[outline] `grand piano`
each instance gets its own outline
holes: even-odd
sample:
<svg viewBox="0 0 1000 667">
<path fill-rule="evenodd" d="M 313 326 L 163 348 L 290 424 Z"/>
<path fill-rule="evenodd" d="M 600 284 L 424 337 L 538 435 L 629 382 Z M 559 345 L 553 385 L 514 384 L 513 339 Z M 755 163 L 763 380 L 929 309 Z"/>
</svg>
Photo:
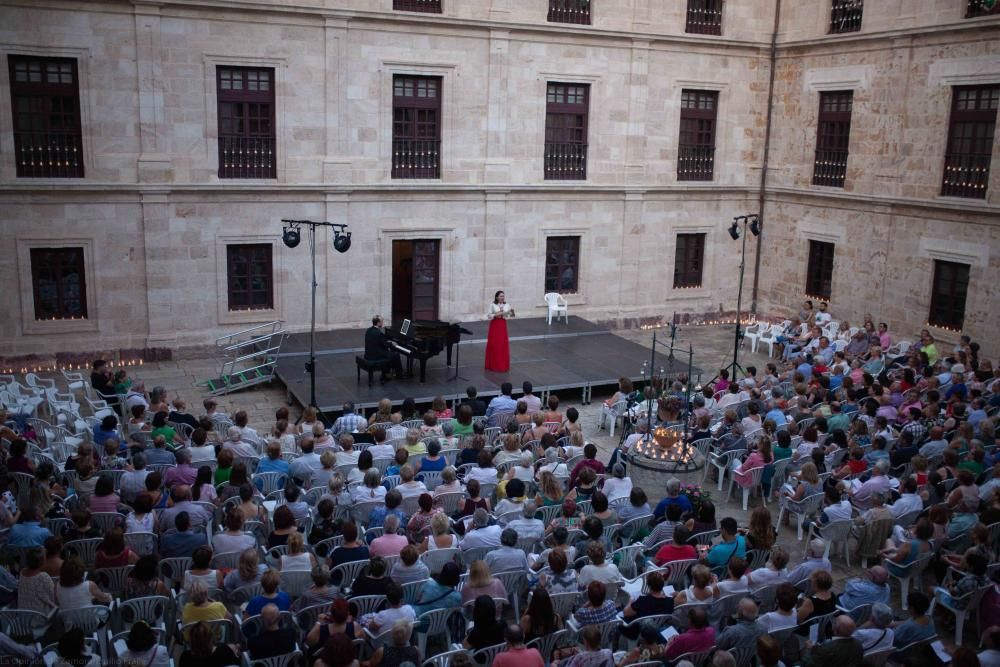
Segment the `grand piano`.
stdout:
<svg viewBox="0 0 1000 667">
<path fill-rule="evenodd" d="M 464 328 L 460 324 L 436 320 L 403 320 L 400 324 L 385 332 L 390 349 L 406 357 L 408 374 L 412 375 L 414 358 L 419 362 L 421 384 L 426 381 L 426 364 L 428 359 L 437 355 L 446 350 L 447 365 L 451 367 L 453 346 L 459 343 L 462 334 L 471 334 L 472 332 Z"/>
</svg>

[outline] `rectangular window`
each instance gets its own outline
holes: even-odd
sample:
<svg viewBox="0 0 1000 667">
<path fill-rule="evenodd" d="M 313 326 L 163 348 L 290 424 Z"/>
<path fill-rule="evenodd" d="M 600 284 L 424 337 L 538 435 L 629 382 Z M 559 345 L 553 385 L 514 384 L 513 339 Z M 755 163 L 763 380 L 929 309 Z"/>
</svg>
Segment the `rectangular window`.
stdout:
<svg viewBox="0 0 1000 667">
<path fill-rule="evenodd" d="M 544 158 L 544 179 L 549 180 L 586 180 L 588 119 L 589 107 L 589 84 L 555 83 L 549 82 L 547 88 Z"/>
<path fill-rule="evenodd" d="M 429 13 L 442 13 L 441 0 L 393 0 L 393 9 L 399 11 L 405 11 Z"/>
<path fill-rule="evenodd" d="M 87 319 L 87 307 L 84 262 L 84 249 L 80 247 L 66 247 L 64 248 L 34 248 L 30 250 L 30 255 L 34 300 L 35 320 Z"/>
<path fill-rule="evenodd" d="M 228 309 L 232 311 L 249 310 L 264 310 L 273 308 L 273 291 L 272 244 L 232 244 L 227 246 Z"/>
<path fill-rule="evenodd" d="M 549 0 L 548 14 L 547 17 L 548 22 L 554 22 L 589 25 L 591 22 L 591 15 L 590 8 L 591 0 Z"/>
<path fill-rule="evenodd" d="M 276 154 L 274 68 L 237 68 L 219 66 L 217 70 L 218 121 L 219 125 L 219 178 L 276 178 Z"/>
<path fill-rule="evenodd" d="M 863 12 L 863 0 L 832 0 L 831 10 L 830 33 L 846 33 L 860 31 L 861 27 Z"/>
<path fill-rule="evenodd" d="M 13 122 L 16 171 L 17 177 L 54 178 L 82 178 L 84 174 L 79 86 L 76 59 L 10 55 L 8 58 Z"/>
<path fill-rule="evenodd" d="M 943 178 L 942 195 L 948 196 L 985 199 L 989 178 L 992 148 L 998 108 L 1000 104 L 1000 85 L 954 87 Z"/>
<path fill-rule="evenodd" d="M 546 243 L 545 292 L 575 293 L 578 289 L 579 259 L 580 236 L 557 236 L 547 238 Z"/>
<path fill-rule="evenodd" d="M 1000 2 L 992 2 L 988 7 L 988 0 L 967 0 L 967 7 L 965 17 L 970 18 L 1000 14 Z"/>
<path fill-rule="evenodd" d="M 820 100 L 813 180 L 813 185 L 844 187 L 848 155 L 853 97 L 853 91 L 820 92 Z"/>
<path fill-rule="evenodd" d="M 716 121 L 717 117 L 718 95 L 716 91 L 686 90 L 682 91 L 677 174 L 678 180 L 700 180 L 709 181 L 713 179 Z"/>
<path fill-rule="evenodd" d="M 675 265 L 673 287 L 680 288 L 701 287 L 702 279 L 705 239 L 706 235 L 701 233 L 693 234 L 678 234 L 676 238 Z"/>
<path fill-rule="evenodd" d="M 393 133 L 392 178 L 407 179 L 440 179 L 440 141 L 442 77 L 393 75 Z"/>
<path fill-rule="evenodd" d="M 835 245 L 832 243 L 809 240 L 809 254 L 807 267 L 806 294 L 813 297 L 830 300 L 832 291 L 832 280 Z"/>
<path fill-rule="evenodd" d="M 685 32 L 689 33 L 721 35 L 722 9 L 722 0 L 688 0 Z"/>
<path fill-rule="evenodd" d="M 970 265 L 939 260 L 935 260 L 933 283 L 932 287 L 930 313 L 928 320 L 931 325 L 946 327 L 957 330 L 963 329 Z"/>
</svg>

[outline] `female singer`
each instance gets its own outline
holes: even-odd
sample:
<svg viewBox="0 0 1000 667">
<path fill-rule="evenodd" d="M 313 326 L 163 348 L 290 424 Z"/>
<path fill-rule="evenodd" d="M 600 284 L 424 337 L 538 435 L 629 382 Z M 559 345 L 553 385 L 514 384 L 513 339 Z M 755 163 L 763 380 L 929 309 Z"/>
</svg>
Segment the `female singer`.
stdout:
<svg viewBox="0 0 1000 667">
<path fill-rule="evenodd" d="M 515 316 L 514 310 L 505 302 L 505 295 L 503 291 L 497 291 L 487 316 L 490 320 L 485 356 L 485 370 L 505 373 L 509 371 L 510 365 L 510 358 L 509 341 L 506 320 Z"/>
</svg>

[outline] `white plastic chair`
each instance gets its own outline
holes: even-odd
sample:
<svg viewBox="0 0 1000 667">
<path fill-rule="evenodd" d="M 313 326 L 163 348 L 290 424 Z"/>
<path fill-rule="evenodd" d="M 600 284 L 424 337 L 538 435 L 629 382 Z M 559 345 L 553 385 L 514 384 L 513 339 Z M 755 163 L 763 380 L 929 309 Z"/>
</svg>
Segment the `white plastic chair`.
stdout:
<svg viewBox="0 0 1000 667">
<path fill-rule="evenodd" d="M 826 544 L 824 558 L 829 558 L 831 545 L 836 542 L 843 542 L 844 556 L 845 563 L 850 567 L 849 539 L 853 522 L 852 520 L 833 521 L 825 526 L 819 527 L 815 524 L 811 524 L 808 539 L 810 540 L 815 536 L 822 538 Z"/>
<path fill-rule="evenodd" d="M 786 512 L 792 514 L 796 524 L 797 538 L 800 542 L 803 538 L 802 523 L 805 518 L 816 513 L 821 505 L 825 493 L 820 492 L 804 498 L 799 501 L 793 501 L 786 498 L 782 502 L 777 523 L 780 527 L 782 523 Z"/>
<path fill-rule="evenodd" d="M 953 613 L 955 617 L 955 645 L 961 645 L 963 641 L 963 631 L 966 618 L 970 613 L 975 614 L 977 618 L 981 601 L 985 593 L 993 586 L 989 585 L 970 592 L 963 596 L 952 599 L 952 603 L 945 602 L 941 589 L 936 589 L 928 615 L 932 615 L 936 604 Z M 961 608 L 956 607 L 955 603 L 960 601 L 965 605 Z M 906 594 L 905 587 L 902 593 Z M 905 597 L 904 598 L 904 610 L 905 608 Z"/>
<path fill-rule="evenodd" d="M 610 436 L 614 438 L 615 429 L 618 419 L 627 410 L 627 401 L 622 400 L 615 403 L 611 406 L 602 403 L 599 421 L 599 429 L 604 428 L 605 424 L 609 423 Z"/>
<path fill-rule="evenodd" d="M 745 341 L 750 341 L 751 351 L 755 352 L 757 348 L 757 344 L 760 337 L 769 327 L 766 323 L 758 322 L 746 327 L 743 333 Z"/>
<path fill-rule="evenodd" d="M 547 306 L 547 324 L 551 324 L 554 315 L 557 320 L 561 315 L 568 325 L 568 304 L 566 300 L 561 294 L 555 292 L 551 292 L 544 295 Z"/>
<path fill-rule="evenodd" d="M 776 339 L 783 331 L 781 327 L 777 325 L 772 325 L 768 330 L 762 331 L 752 345 L 752 351 L 756 352 L 760 344 L 767 344 L 768 348 L 768 356 L 769 358 L 773 356 L 773 349 Z"/>
<path fill-rule="evenodd" d="M 919 588 L 924 588 L 920 584 L 925 568 L 930 564 L 933 552 L 930 552 L 918 558 L 905 567 L 895 566 L 888 568 L 889 577 L 899 580 L 901 589 L 901 601 L 903 610 L 907 611 L 907 598 L 911 579 L 917 576 L 917 583 Z M 941 604 L 950 610 L 952 609 L 942 602 Z M 957 630 L 961 630 L 957 622 Z M 935 600 L 940 602 L 936 595 Z M 956 622 L 958 618 L 958 614 L 956 614 Z M 933 609 L 933 604 L 932 602 L 931 612 Z"/>
<path fill-rule="evenodd" d="M 751 493 L 756 489 L 759 493 L 764 505 L 767 503 L 766 494 L 763 493 L 762 482 L 762 476 L 765 466 L 754 468 L 743 472 L 750 474 L 750 484 L 746 486 L 739 485 L 742 491 L 742 503 L 743 511 L 746 512 L 748 508 L 748 500 Z M 727 502 L 731 495 L 734 487 L 737 483 L 732 471 L 730 474 L 730 482 L 727 495 Z"/>
</svg>

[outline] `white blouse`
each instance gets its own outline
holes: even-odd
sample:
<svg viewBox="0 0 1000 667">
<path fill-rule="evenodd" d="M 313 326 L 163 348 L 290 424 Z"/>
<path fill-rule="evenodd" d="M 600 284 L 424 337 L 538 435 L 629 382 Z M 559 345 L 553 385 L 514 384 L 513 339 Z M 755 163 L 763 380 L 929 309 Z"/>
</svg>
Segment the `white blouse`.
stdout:
<svg viewBox="0 0 1000 667">
<path fill-rule="evenodd" d="M 499 304 L 495 303 L 491 303 L 487 315 L 487 319 L 493 319 L 498 313 L 502 314 L 504 319 L 507 319 L 514 316 L 512 307 L 507 303 Z"/>
</svg>

